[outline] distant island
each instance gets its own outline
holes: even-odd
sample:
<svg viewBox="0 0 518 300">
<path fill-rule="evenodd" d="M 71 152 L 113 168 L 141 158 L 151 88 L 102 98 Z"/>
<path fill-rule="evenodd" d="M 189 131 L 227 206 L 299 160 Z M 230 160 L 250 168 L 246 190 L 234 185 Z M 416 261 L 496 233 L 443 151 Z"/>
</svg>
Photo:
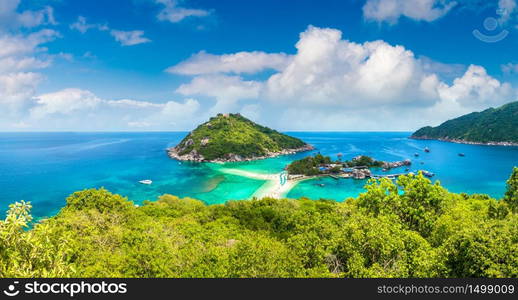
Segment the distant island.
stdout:
<svg viewBox="0 0 518 300">
<path fill-rule="evenodd" d="M 481 112 L 474 112 L 445 122 L 437 127 L 423 127 L 410 136 L 414 139 L 426 139 L 439 140 L 459 143 L 493 145 L 515 146 L 518 145 L 518 102 L 512 102 L 497 108 L 490 108 Z"/>
<path fill-rule="evenodd" d="M 215 117 L 212 117 L 209 121 L 200 125 L 186 136 L 178 145 L 172 148 L 168 149 L 168 154 L 171 158 L 184 161 L 201 162 L 235 162 L 256 160 L 291 154 L 299 152 L 313 150 L 312 146 L 299 139 L 283 134 L 264 126 L 255 123 L 239 114 L 219 114 Z"/>
</svg>

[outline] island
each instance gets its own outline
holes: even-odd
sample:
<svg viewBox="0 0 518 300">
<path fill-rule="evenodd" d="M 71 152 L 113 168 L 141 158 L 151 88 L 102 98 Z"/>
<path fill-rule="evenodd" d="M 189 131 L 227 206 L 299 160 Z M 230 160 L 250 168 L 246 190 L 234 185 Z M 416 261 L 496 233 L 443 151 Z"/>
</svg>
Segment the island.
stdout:
<svg viewBox="0 0 518 300">
<path fill-rule="evenodd" d="M 328 156 L 324 156 L 319 153 L 313 156 L 309 156 L 291 163 L 286 168 L 290 179 L 318 176 L 329 176 L 337 178 L 346 178 L 363 179 L 373 177 L 395 177 L 403 174 L 393 174 L 385 176 L 376 175 L 372 175 L 370 168 L 382 168 L 384 172 L 394 168 L 411 165 L 411 161 L 408 159 L 402 161 L 392 162 L 379 161 L 364 155 L 357 156 L 348 161 L 334 161 Z"/>
<path fill-rule="evenodd" d="M 518 146 L 518 101 L 512 102 L 497 108 L 490 108 L 481 112 L 474 112 L 445 122 L 439 126 L 435 127 L 426 126 L 413 133 L 410 138 L 415 139 L 423 139 L 438 140 L 458 143 L 492 145 Z"/>
<path fill-rule="evenodd" d="M 255 123 L 238 113 L 234 114 L 219 114 L 208 121 L 200 125 L 186 136 L 178 145 L 167 150 L 169 157 L 178 160 L 196 162 L 234 162 L 249 161 L 270 158 L 282 155 L 287 155 L 299 152 L 313 150 L 314 148 L 300 139 L 283 134 L 277 131 Z"/>
</svg>

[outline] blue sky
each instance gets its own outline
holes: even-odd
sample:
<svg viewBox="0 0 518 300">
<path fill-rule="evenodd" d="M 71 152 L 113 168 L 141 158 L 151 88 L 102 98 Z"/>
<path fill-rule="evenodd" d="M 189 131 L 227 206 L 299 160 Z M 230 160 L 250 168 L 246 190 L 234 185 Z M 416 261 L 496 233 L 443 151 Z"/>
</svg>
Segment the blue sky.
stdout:
<svg viewBox="0 0 518 300">
<path fill-rule="evenodd" d="M 518 42 L 518 9 L 515 0 L 478 1 L 474 0 L 322 0 L 318 1 L 144 0 L 84 1 L 60 0 L 0 0 L 0 49 L 0 125 L 2 131 L 187 130 L 218 112 L 240 112 L 254 120 L 282 130 L 412 130 L 428 124 L 436 125 L 447 119 L 469 112 L 516 101 L 518 97 L 518 60 L 516 53 Z M 474 30 L 486 36 L 491 42 L 475 37 Z"/>
</svg>

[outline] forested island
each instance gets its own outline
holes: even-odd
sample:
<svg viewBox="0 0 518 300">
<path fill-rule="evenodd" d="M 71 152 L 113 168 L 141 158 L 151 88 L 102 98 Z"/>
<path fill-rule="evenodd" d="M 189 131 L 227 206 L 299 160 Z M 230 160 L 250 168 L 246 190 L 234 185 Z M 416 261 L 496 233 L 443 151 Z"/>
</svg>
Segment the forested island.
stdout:
<svg viewBox="0 0 518 300">
<path fill-rule="evenodd" d="M 171 158 L 188 161 L 201 162 L 231 162 L 246 161 L 262 159 L 283 155 L 293 154 L 297 152 L 313 150 L 312 146 L 307 144 L 301 140 L 260 125 L 253 122 L 239 114 L 219 114 L 200 126 L 191 132 L 175 147 L 168 149 L 168 153 Z"/>
<path fill-rule="evenodd" d="M 198 200 L 165 195 L 156 201 L 137 206 L 127 199 L 103 189 L 78 191 L 68 198 L 65 207 L 55 216 L 32 223 L 30 203 L 20 202 L 11 205 L 6 218 L 0 222 L 0 277 L 44 277 L 196 277 L 355 277 L 518 277 L 518 168 L 515 169 L 507 183 L 507 193 L 499 201 L 484 195 L 455 194 L 421 175 L 400 176 L 396 184 L 387 179 L 370 180 L 361 196 L 344 201 L 268 198 L 229 202 L 219 205 L 207 205 Z"/>
<path fill-rule="evenodd" d="M 460 143 L 475 144 L 498 145 L 518 145 L 518 102 L 512 102 L 497 108 L 490 108 L 481 112 L 474 112 L 445 122 L 437 127 L 423 127 L 411 135 L 411 138 L 418 139 L 430 139 L 447 141 Z"/>
<path fill-rule="evenodd" d="M 338 160 L 334 161 L 328 156 L 324 156 L 319 153 L 313 156 L 309 156 L 299 160 L 294 161 L 287 166 L 286 169 L 290 175 L 296 175 L 313 176 L 331 174 L 342 175 L 359 179 L 363 179 L 371 175 L 370 168 L 381 168 L 386 171 L 390 169 L 405 166 L 411 166 L 411 160 L 406 160 L 395 162 L 390 162 L 380 161 L 368 156 L 363 155 L 357 156 L 347 161 Z"/>
</svg>

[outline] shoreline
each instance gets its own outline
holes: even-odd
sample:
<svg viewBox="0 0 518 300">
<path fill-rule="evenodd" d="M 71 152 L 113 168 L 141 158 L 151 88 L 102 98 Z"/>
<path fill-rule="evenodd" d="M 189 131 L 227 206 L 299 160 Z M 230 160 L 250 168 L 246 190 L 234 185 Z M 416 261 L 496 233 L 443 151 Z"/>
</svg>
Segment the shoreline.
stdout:
<svg viewBox="0 0 518 300">
<path fill-rule="evenodd" d="M 435 138 L 424 137 L 409 136 L 410 139 L 419 140 L 434 140 L 438 141 L 454 143 L 459 144 L 478 145 L 487 146 L 497 146 L 514 147 L 518 146 L 518 143 L 510 142 L 486 142 L 488 143 L 480 142 L 475 142 L 458 139 Z"/>
<path fill-rule="evenodd" d="M 308 144 L 298 148 L 289 149 L 285 149 L 278 152 L 271 152 L 267 154 L 262 156 L 252 157 L 242 157 L 242 156 L 230 153 L 228 154 L 226 159 L 221 158 L 210 160 L 205 159 L 202 155 L 198 153 L 194 150 L 187 154 L 181 155 L 178 153 L 178 149 L 174 147 L 166 149 L 167 154 L 171 159 L 175 159 L 181 161 L 200 162 L 217 163 L 240 162 L 247 162 L 272 158 L 285 155 L 292 155 L 301 152 L 305 152 L 315 150 L 315 147 Z"/>
<path fill-rule="evenodd" d="M 311 179 L 315 177 L 302 177 L 294 179 L 288 179 L 284 185 L 280 185 L 280 175 L 283 173 L 264 174 L 241 170 L 237 169 L 228 168 L 224 168 L 219 170 L 222 173 L 245 177 L 253 179 L 267 181 L 262 185 L 254 192 L 250 198 L 256 198 L 260 199 L 265 197 L 269 197 L 278 199 L 285 198 L 288 193 L 300 182 L 306 180 Z"/>
</svg>

